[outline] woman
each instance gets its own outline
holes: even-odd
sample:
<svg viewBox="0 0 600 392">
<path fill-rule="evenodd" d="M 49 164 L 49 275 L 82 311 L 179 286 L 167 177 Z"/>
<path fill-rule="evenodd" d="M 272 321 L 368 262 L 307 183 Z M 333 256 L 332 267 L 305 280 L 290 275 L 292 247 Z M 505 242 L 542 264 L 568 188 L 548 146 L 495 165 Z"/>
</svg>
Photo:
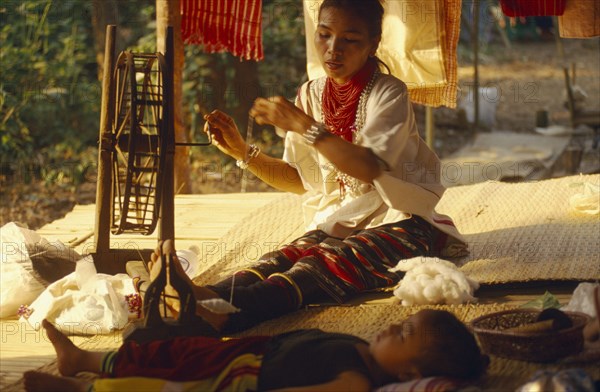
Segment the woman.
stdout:
<svg viewBox="0 0 600 392">
<path fill-rule="evenodd" d="M 223 391 L 270 390 L 367 391 L 389 383 L 423 377 L 442 376 L 466 380 L 478 377 L 485 371 L 490 358 L 481 354 L 473 336 L 463 324 L 450 313 L 438 310 L 423 310 L 398 325 L 393 325 L 380 332 L 371 343 L 351 335 L 324 332 L 319 330 L 300 330 L 270 337 L 263 336 L 224 340 L 202 337 L 185 337 L 139 344 L 128 341 L 116 352 L 93 352 L 80 349 L 45 319 L 43 325 L 56 351 L 58 369 L 63 377 L 36 372 L 26 372 L 24 378 L 26 391 L 127 391 L 138 390 Z M 100 373 L 102 377 L 93 383 L 71 377 L 83 371 Z"/>
<path fill-rule="evenodd" d="M 218 329 L 233 331 L 247 328 L 263 320 L 275 317 L 310 303 L 331 300 L 342 302 L 358 293 L 395 284 L 400 276 L 387 270 L 402 259 L 426 255 L 457 255 L 467 249 L 450 218 L 436 214 L 434 209 L 444 190 L 440 182 L 440 161 L 419 136 L 405 83 L 392 76 L 380 73 L 376 52 L 381 36 L 383 9 L 378 0 L 325 0 L 319 10 L 315 44 L 327 77 L 305 83 L 299 90 L 295 106 L 283 98 L 257 99 L 250 113 L 258 124 L 270 124 L 287 131 L 283 160 L 268 156 L 253 145 L 247 146 L 230 117 L 219 111 L 207 115 L 205 131 L 210 132 L 218 148 L 238 161 L 239 166 L 251 171 L 262 180 L 280 190 L 307 195 L 303 207 L 307 233 L 280 250 L 265 255 L 254 265 L 236 273 L 233 304 L 243 311 L 230 317 L 217 316 L 201 308 L 197 311 Z M 228 279 L 213 286 L 197 288 L 197 299 L 229 298 L 232 281 Z"/>
</svg>

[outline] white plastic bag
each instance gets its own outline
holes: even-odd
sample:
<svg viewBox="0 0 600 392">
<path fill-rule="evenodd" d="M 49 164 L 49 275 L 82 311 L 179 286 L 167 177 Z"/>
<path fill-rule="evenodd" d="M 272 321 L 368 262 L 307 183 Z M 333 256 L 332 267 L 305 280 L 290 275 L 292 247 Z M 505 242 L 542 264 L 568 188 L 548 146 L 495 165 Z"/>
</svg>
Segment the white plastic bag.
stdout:
<svg viewBox="0 0 600 392">
<path fill-rule="evenodd" d="M 560 309 L 566 311 L 581 312 L 587 314 L 592 318 L 597 317 L 594 301 L 594 289 L 600 285 L 597 283 L 582 282 L 576 287 L 568 304 Z"/>
<path fill-rule="evenodd" d="M 490 87 L 481 87 L 478 89 L 479 95 L 479 114 L 478 112 L 479 120 L 478 118 L 479 124 L 491 129 L 496 125 L 496 111 L 501 95 L 497 87 L 492 86 Z M 475 119 L 474 94 L 473 88 L 469 90 L 465 98 L 460 100 L 458 106 L 465 110 L 466 117 L 468 122 L 473 123 Z"/>
<path fill-rule="evenodd" d="M 116 329 L 123 329 L 129 318 L 129 310 L 125 296 L 135 294 L 135 290 L 131 278 L 125 274 L 110 275 L 97 273 L 91 255 L 78 261 L 74 272 L 50 285 L 30 306 L 32 312 L 27 319 L 31 326 L 37 330 L 41 325 L 41 321 L 45 318 L 54 323 L 62 331 L 67 334 L 89 335 L 104 334 Z"/>
<path fill-rule="evenodd" d="M 600 214 L 600 186 L 587 182 L 583 182 L 583 192 L 573 195 L 569 200 L 571 208 L 577 212 L 592 215 L 596 215 Z"/>
<path fill-rule="evenodd" d="M 77 253 L 58 241 L 51 243 L 35 232 L 21 226 L 11 221 L 0 228 L 0 318 L 15 316 L 21 305 L 28 305 L 38 297 L 50 282 L 67 274 L 74 269 L 74 264 L 80 257 Z"/>
<path fill-rule="evenodd" d="M 189 249 L 177 250 L 176 253 L 178 259 L 184 271 L 188 276 L 191 279 L 195 278 L 199 272 L 199 268 L 200 264 L 199 257 L 200 249 L 196 246 L 191 246 Z"/>
</svg>

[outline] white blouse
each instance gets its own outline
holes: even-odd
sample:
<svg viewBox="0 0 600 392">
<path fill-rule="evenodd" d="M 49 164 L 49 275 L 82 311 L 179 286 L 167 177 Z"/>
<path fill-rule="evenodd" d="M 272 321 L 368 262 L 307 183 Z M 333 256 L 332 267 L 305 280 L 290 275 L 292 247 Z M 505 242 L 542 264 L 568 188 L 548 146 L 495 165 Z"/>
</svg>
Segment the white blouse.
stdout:
<svg viewBox="0 0 600 392">
<path fill-rule="evenodd" d="M 333 164 L 306 142 L 302 136 L 293 132 L 288 132 L 285 139 L 285 148 L 283 159 L 298 170 L 307 194 L 303 204 L 303 210 L 306 230 L 320 229 L 335 237 L 346 238 L 353 230 L 370 228 L 407 219 L 413 214 L 420 216 L 450 236 L 444 255 L 455 256 L 466 253 L 466 244 L 449 217 L 436 213 L 434 209 L 445 190 L 440 181 L 441 161 L 419 136 L 406 85 L 394 76 L 379 74 L 368 97 L 364 126 L 355 133 L 355 143 L 371 149 L 387 165 L 387 169 L 370 184 L 358 182 L 359 186 L 355 192 L 345 192 L 345 196 L 341 197 L 340 186 L 337 180 L 338 172 Z M 316 120 L 322 122 L 321 100 L 326 78 L 320 78 L 306 83 L 300 88 L 296 105 Z"/>
</svg>

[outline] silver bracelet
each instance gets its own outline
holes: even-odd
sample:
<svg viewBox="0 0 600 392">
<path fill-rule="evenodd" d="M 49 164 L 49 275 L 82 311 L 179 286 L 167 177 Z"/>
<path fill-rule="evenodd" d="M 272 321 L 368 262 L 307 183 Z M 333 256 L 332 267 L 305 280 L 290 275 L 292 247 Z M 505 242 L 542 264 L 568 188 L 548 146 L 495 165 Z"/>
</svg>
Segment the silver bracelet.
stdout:
<svg viewBox="0 0 600 392">
<path fill-rule="evenodd" d="M 315 143 L 327 133 L 325 126 L 325 124 L 319 123 L 314 123 L 311 127 L 306 130 L 302 135 L 309 145 L 314 146 Z"/>
<path fill-rule="evenodd" d="M 249 150 L 246 155 L 246 159 L 244 160 L 238 160 L 236 161 L 236 165 L 243 170 L 245 170 L 248 168 L 250 160 L 256 157 L 260 154 L 261 150 L 260 149 L 257 145 L 253 144 L 251 144 L 249 148 Z"/>
</svg>

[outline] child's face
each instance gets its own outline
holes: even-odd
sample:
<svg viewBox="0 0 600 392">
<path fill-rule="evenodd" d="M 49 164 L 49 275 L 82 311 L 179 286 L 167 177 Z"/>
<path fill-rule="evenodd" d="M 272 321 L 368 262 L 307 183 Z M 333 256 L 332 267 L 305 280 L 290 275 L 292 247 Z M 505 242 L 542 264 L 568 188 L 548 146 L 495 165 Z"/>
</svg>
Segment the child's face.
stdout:
<svg viewBox="0 0 600 392">
<path fill-rule="evenodd" d="M 420 376 L 415 365 L 415 360 L 431 345 L 432 339 L 431 333 L 435 333 L 434 324 L 432 323 L 427 310 L 423 310 L 406 319 L 402 324 L 392 325 L 381 332 L 370 344 L 370 352 L 381 368 L 391 375 L 393 375 L 401 379 L 409 379 L 416 378 Z"/>
</svg>

